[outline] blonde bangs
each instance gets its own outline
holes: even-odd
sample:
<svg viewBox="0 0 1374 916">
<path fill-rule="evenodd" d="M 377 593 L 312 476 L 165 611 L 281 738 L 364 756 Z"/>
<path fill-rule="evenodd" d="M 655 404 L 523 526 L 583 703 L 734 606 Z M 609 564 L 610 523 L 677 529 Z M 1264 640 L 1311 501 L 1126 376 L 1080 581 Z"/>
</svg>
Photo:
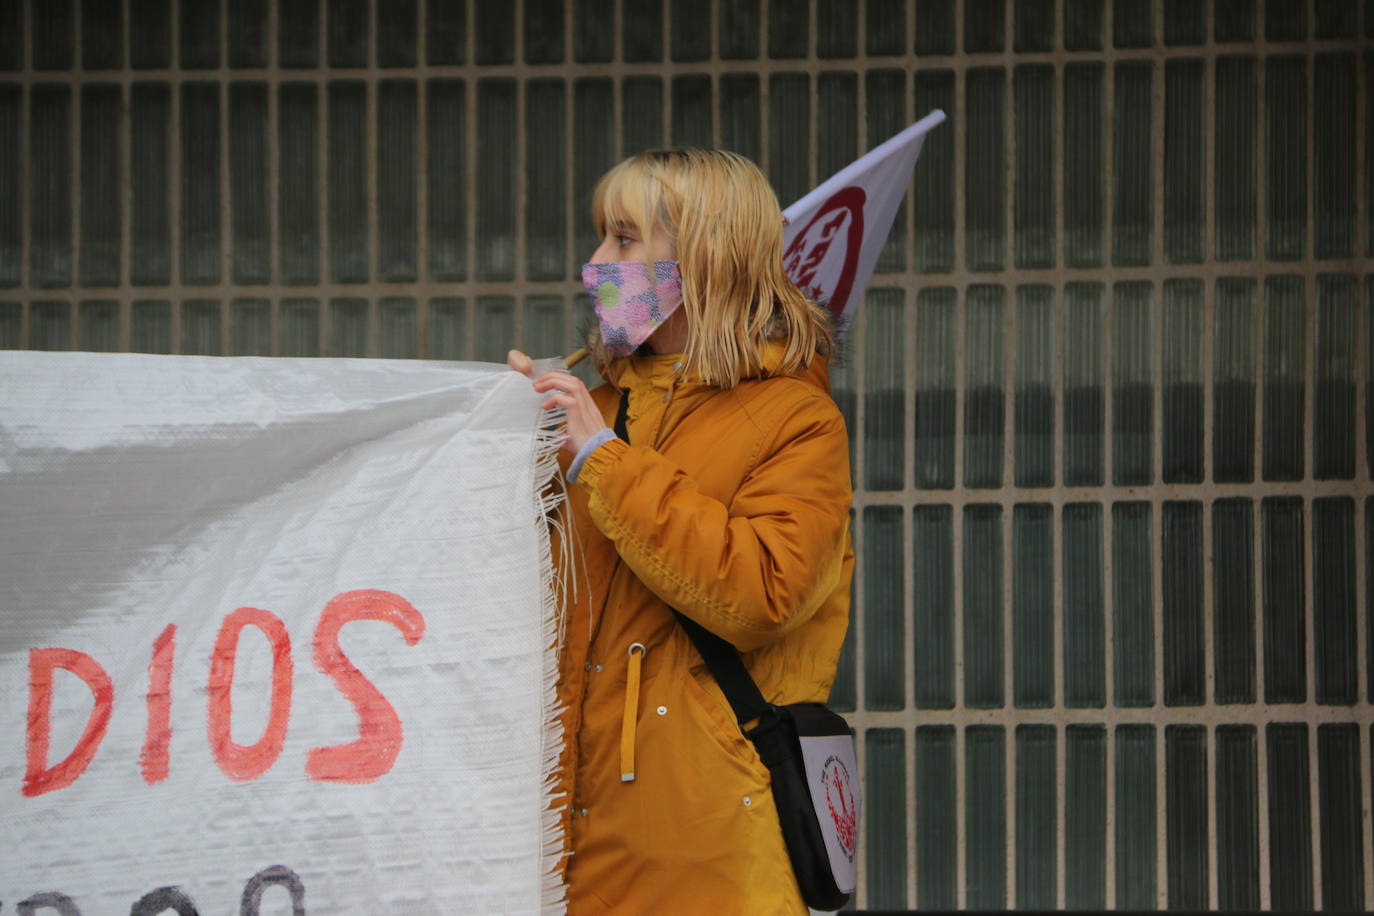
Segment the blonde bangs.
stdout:
<svg viewBox="0 0 1374 916">
<path fill-rule="evenodd" d="M 602 176 L 595 188 L 591 206 L 591 216 L 598 238 L 603 239 L 611 232 L 622 229 L 635 229 L 646 246 L 657 229 L 667 229 L 658 213 L 660 208 L 661 188 L 653 178 L 648 164 L 642 155 L 623 161 Z"/>
<path fill-rule="evenodd" d="M 778 373 L 794 373 L 807 367 L 816 353 L 828 353 L 833 343 L 827 314 L 808 299 L 782 270 L 783 224 L 778 200 L 764 176 L 752 162 L 737 154 L 717 150 L 685 149 L 642 153 L 615 166 L 599 182 L 593 197 L 592 218 L 600 237 L 615 226 L 636 226 L 647 245 L 650 235 L 664 230 L 675 243 L 688 321 L 685 367 L 706 382 L 728 389 L 761 371 L 763 349 L 772 339 L 786 343 Z"/>
</svg>

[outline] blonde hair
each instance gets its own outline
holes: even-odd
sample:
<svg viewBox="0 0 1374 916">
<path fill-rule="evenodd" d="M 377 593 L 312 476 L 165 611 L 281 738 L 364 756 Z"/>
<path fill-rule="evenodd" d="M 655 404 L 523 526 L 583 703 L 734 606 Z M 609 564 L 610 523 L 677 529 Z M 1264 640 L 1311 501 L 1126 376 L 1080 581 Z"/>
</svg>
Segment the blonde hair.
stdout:
<svg viewBox="0 0 1374 916">
<path fill-rule="evenodd" d="M 778 200 L 759 168 L 739 154 L 706 148 L 643 152 L 616 165 L 601 178 L 594 191 L 591 214 L 599 238 L 623 226 L 637 227 L 647 248 L 654 234 L 664 230 L 676 246 L 688 329 L 685 357 L 686 369 L 710 384 L 729 389 L 760 369 L 765 342 L 777 338 L 787 345 L 778 371 L 789 374 L 806 368 L 817 352 L 829 353 L 833 342 L 827 313 L 810 301 L 782 270 L 783 225 Z M 605 347 L 593 347 L 594 356 L 603 364 L 609 356 Z"/>
</svg>

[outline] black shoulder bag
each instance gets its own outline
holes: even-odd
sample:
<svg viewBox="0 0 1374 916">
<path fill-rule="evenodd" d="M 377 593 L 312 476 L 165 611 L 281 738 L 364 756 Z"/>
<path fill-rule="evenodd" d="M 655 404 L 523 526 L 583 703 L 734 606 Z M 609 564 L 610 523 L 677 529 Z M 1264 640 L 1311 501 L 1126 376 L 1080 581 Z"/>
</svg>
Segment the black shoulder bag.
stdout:
<svg viewBox="0 0 1374 916">
<path fill-rule="evenodd" d="M 860 806 L 861 797 L 853 738 L 846 720 L 820 703 L 807 703 L 778 706 L 766 702 L 734 646 L 674 609 L 675 614 L 730 704 L 744 736 L 752 742 L 769 772 L 772 792 L 793 870 L 807 906 L 820 910 L 836 910 L 845 904 L 855 888 Z M 614 430 L 622 440 L 629 442 L 627 426 L 628 395 L 622 393 Z"/>
</svg>

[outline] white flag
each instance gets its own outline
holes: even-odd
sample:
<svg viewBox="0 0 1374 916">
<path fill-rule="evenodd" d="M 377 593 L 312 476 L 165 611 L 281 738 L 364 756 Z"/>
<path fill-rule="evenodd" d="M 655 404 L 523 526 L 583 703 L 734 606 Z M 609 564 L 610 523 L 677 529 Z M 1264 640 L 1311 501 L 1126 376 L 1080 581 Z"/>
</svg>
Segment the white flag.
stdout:
<svg viewBox="0 0 1374 916">
<path fill-rule="evenodd" d="M 946 119 L 944 112 L 937 109 L 853 162 L 783 211 L 787 224 L 784 236 L 784 268 L 793 281 L 814 300 L 829 307 L 842 334 L 866 287 L 899 208 L 927 133 Z"/>
<path fill-rule="evenodd" d="M 557 616 L 541 492 L 557 465 L 530 382 L 503 366 L 391 360 L 223 358 L 124 354 L 0 352 L 0 824 L 0 898 L 4 914 L 229 913 L 535 913 L 561 910 L 559 821 L 549 782 L 562 742 L 552 698 Z"/>
</svg>

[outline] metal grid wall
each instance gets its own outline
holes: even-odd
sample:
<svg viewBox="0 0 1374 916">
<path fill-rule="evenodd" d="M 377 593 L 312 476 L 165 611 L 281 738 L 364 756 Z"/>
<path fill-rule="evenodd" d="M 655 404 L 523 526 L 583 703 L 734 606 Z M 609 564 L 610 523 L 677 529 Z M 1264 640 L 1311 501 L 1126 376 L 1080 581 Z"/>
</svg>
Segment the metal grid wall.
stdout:
<svg viewBox="0 0 1374 916">
<path fill-rule="evenodd" d="M 1374 153 L 1374 4 L 1367 0 L 752 0 L 740 1 L 238 0 L 0 1 L 0 347 L 234 354 L 499 359 L 512 344 L 542 355 L 571 349 L 588 315 L 576 271 L 592 243 L 583 210 L 593 180 L 620 156 L 657 144 L 721 144 L 759 160 L 786 202 L 933 106 L 951 116 L 930 142 L 834 381 L 854 439 L 857 612 L 833 700 L 854 711 L 870 803 L 858 904 L 871 907 L 1362 907 L 1374 901 L 1371 837 L 1374 491 L 1371 482 L 1371 157 Z"/>
</svg>

